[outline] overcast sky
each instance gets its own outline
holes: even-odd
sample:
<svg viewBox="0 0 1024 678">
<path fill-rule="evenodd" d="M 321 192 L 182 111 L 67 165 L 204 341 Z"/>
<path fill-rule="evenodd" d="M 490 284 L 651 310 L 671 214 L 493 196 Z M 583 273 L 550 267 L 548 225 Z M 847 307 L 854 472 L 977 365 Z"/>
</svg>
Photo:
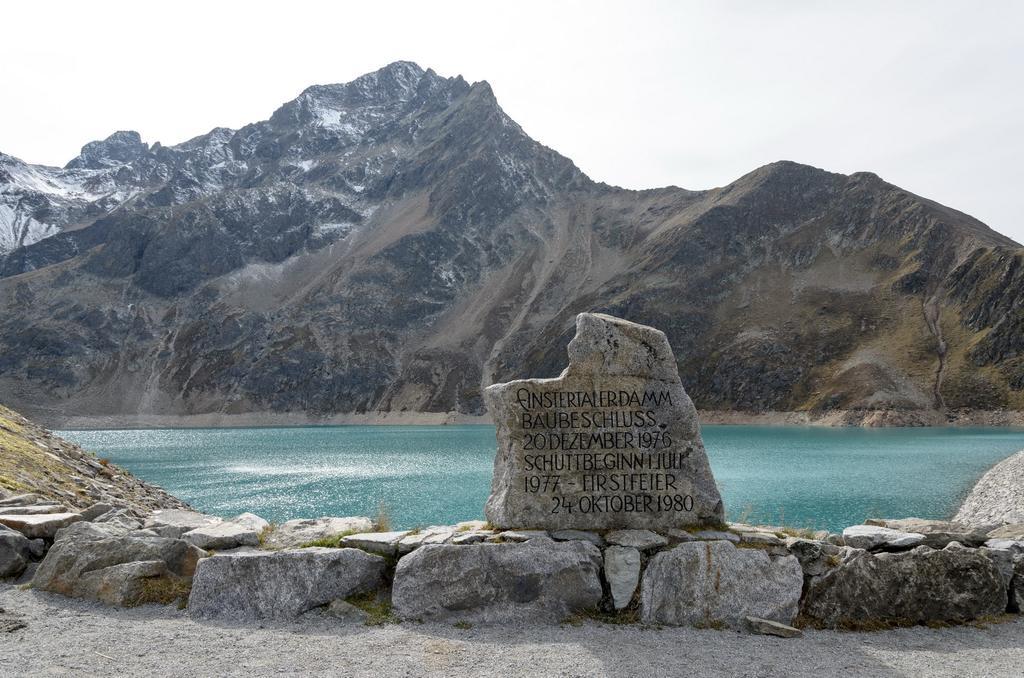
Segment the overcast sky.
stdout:
<svg viewBox="0 0 1024 678">
<path fill-rule="evenodd" d="M 5 7 L 1 72 L 0 150 L 34 163 L 64 165 L 84 143 L 119 129 L 137 129 L 147 142 L 177 143 L 218 126 L 237 127 L 263 118 L 309 85 L 346 81 L 398 59 L 412 60 L 443 75 L 490 81 L 502 106 L 533 137 L 573 159 L 592 178 L 633 189 L 675 184 L 692 189 L 720 186 L 769 161 L 789 159 L 844 173 L 867 169 L 900 186 L 976 216 L 998 230 L 1024 243 L 1024 220 L 1018 214 L 1024 180 L 1024 2 L 619 2 L 301 2 L 90 2 L 17 2 Z"/>
</svg>

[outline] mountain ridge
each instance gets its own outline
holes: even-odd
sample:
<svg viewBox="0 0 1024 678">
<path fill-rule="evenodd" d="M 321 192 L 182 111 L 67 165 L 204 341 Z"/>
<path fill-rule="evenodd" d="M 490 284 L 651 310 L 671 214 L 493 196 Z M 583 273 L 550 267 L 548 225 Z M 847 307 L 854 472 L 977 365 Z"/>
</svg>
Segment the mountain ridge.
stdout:
<svg viewBox="0 0 1024 678">
<path fill-rule="evenodd" d="M 28 216 L 43 225 L 47 213 L 62 217 L 45 236 L 0 254 L 0 395 L 47 422 L 60 410 L 87 416 L 231 416 L 254 412 L 301 414 L 316 422 L 345 414 L 434 412 L 470 417 L 482 414 L 481 386 L 509 378 L 558 374 L 575 313 L 598 309 L 665 329 L 679 359 L 684 382 L 700 408 L 753 413 L 794 410 L 822 420 L 850 411 L 849 422 L 895 411 L 886 421 L 934 422 L 961 410 L 1024 410 L 1023 309 L 1004 299 L 1020 291 L 1020 246 L 969 216 L 903 190 L 866 171 L 846 176 L 784 160 L 760 167 L 721 188 L 693 191 L 672 186 L 636 191 L 593 181 L 567 158 L 533 140 L 503 112 L 488 84 L 443 77 L 408 62 L 398 62 L 348 83 L 309 87 L 266 119 L 235 130 L 220 127 L 175 146 L 146 145 L 136 133 L 121 132 L 89 145 L 63 170 L 26 165 L 4 176 L 0 157 L 0 207 L 21 189 L 16 176 L 76 182 L 83 190 Z"/>
</svg>

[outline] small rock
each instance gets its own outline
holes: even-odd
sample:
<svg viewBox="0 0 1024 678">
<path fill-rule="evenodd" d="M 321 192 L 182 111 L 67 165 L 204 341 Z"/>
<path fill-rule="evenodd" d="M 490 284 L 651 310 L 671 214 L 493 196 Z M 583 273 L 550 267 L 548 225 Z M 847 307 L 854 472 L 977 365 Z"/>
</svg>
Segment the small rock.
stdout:
<svg viewBox="0 0 1024 678">
<path fill-rule="evenodd" d="M 447 542 L 456 545 L 464 545 L 484 542 L 494 534 L 490 531 L 470 531 L 456 534 Z"/>
<path fill-rule="evenodd" d="M 797 628 L 771 620 L 748 616 L 746 620 L 748 627 L 752 632 L 764 635 L 769 635 L 784 638 L 794 638 L 803 636 L 803 632 Z"/>
<path fill-rule="evenodd" d="M 111 504 L 100 502 L 92 505 L 80 513 L 84 521 L 92 521 L 110 511 L 114 508 Z"/>
<path fill-rule="evenodd" d="M 259 535 L 270 527 L 270 522 L 253 513 L 245 512 L 233 518 L 228 522 L 250 529 Z"/>
<path fill-rule="evenodd" d="M 389 557 L 397 555 L 399 542 L 410 533 L 406 531 L 374 532 L 355 534 L 342 538 L 341 544 L 346 547 L 355 548 Z"/>
<path fill-rule="evenodd" d="M 78 513 L 56 513 L 54 514 L 28 515 L 0 515 L 0 523 L 20 532 L 30 539 L 40 538 L 52 540 L 58 530 L 82 519 Z"/>
<path fill-rule="evenodd" d="M 636 548 L 617 546 L 608 546 L 604 553 L 604 570 L 605 578 L 609 585 L 613 603 L 616 610 L 621 610 L 629 605 L 639 582 L 641 563 L 641 554 Z"/>
<path fill-rule="evenodd" d="M 500 542 L 511 542 L 516 543 L 529 541 L 533 539 L 550 539 L 548 532 L 543 530 L 509 530 L 500 532 L 487 539 L 487 541 Z"/>
<path fill-rule="evenodd" d="M 550 531 L 550 537 L 556 541 L 569 541 L 580 540 L 589 542 L 600 548 L 605 547 L 605 541 L 599 534 L 589 531 L 570 529 Z"/>
<path fill-rule="evenodd" d="M 610 544 L 634 548 L 643 551 L 665 546 L 669 543 L 667 538 L 652 531 L 644 529 L 638 530 L 617 530 L 609 532 L 605 535 L 605 540 Z"/>
</svg>

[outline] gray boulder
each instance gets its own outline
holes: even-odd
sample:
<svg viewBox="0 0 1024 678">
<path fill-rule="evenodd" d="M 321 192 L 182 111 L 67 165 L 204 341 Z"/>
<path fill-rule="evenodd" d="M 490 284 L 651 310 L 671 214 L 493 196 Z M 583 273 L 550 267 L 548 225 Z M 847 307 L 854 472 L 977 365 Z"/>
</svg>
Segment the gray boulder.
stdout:
<svg viewBox="0 0 1024 678">
<path fill-rule="evenodd" d="M 600 550 L 589 542 L 581 541 L 556 542 L 546 539 L 536 539 L 521 543 L 457 545 L 425 545 L 400 560 L 396 569 L 392 597 L 395 614 L 404 619 L 456 619 L 482 622 L 524 620 L 560 621 L 573 612 L 596 608 L 603 595 L 600 574 L 602 563 Z"/>
<path fill-rule="evenodd" d="M 823 575 L 812 579 L 806 587 L 801 613 L 811 625 L 828 628 L 857 628 L 867 623 L 921 623 L 931 621 L 962 622 L 982 616 L 1004 612 L 1007 604 L 1007 586 L 998 565 L 979 551 L 952 545 L 940 551 L 922 546 L 906 552 L 873 554 L 862 550 L 850 550 L 844 553 L 843 562 Z"/>
<path fill-rule="evenodd" d="M 792 555 L 772 557 L 764 549 L 738 548 L 728 541 L 720 540 L 711 542 L 687 542 L 655 555 L 645 570 L 641 587 L 641 618 L 644 623 L 675 625 L 723 625 L 739 629 L 745 628 L 747 616 L 792 624 L 797 614 L 804 577 L 799 562 Z"/>
<path fill-rule="evenodd" d="M 194 617 L 243 620 L 256 619 L 290 619 L 315 608 L 327 605 L 333 601 L 375 590 L 383 584 L 386 564 L 383 558 L 360 550 L 313 547 L 293 550 L 225 555 L 201 560 L 197 569 L 188 603 L 189 614 Z"/>
<path fill-rule="evenodd" d="M 0 515 L 0 523 L 23 534 L 26 538 L 33 539 L 38 538 L 52 540 L 58 530 L 74 522 L 81 520 L 80 514 L 69 512 L 65 513 L 59 513 L 32 515 L 19 514 L 15 515 Z"/>
<path fill-rule="evenodd" d="M 206 555 L 203 551 L 181 540 L 133 534 L 118 526 L 81 522 L 62 529 L 34 575 L 32 583 L 35 588 L 74 597 L 87 598 L 118 604 L 134 604 L 149 601 L 145 596 L 133 598 L 134 594 L 151 593 L 153 601 L 161 601 L 168 591 L 181 591 L 193 574 L 199 559 Z M 142 563 L 162 562 L 163 569 Z"/>
<path fill-rule="evenodd" d="M 316 519 L 301 519 L 291 520 L 276 526 L 267 534 L 264 540 L 264 546 L 268 548 L 284 549 L 298 547 L 317 540 L 340 537 L 341 535 L 370 532 L 374 529 L 371 519 L 364 517 L 323 517 Z"/>
<path fill-rule="evenodd" d="M 27 568 L 32 556 L 32 546 L 30 540 L 19 532 L 0 524 L 0 579 L 18 576 Z"/>
<path fill-rule="evenodd" d="M 604 552 L 604 569 L 605 579 L 608 583 L 614 608 L 619 611 L 629 605 L 639 582 L 641 566 L 641 553 L 635 548 L 616 546 L 610 546 Z"/>
</svg>

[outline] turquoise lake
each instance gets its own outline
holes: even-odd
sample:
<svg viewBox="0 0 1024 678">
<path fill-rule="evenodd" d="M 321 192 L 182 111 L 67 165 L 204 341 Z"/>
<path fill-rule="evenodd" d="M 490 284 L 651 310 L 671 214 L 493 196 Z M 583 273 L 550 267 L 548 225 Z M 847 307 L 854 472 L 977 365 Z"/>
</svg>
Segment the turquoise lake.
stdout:
<svg viewBox="0 0 1024 678">
<path fill-rule="evenodd" d="M 484 517 L 481 510 L 489 492 L 495 443 L 492 426 L 339 426 L 333 427 L 64 431 L 62 436 L 160 486 L 204 512 L 228 517 L 249 510 L 273 521 L 334 515 L 376 515 L 379 507 L 385 507 L 395 528 L 408 528 Z M 1024 446 L 1024 430 L 999 428 L 927 429 L 839 429 L 799 427 L 705 426 L 702 430 L 713 470 L 723 495 L 729 519 L 835 530 L 871 517 L 949 517 L 964 495 L 987 468 Z"/>
</svg>

